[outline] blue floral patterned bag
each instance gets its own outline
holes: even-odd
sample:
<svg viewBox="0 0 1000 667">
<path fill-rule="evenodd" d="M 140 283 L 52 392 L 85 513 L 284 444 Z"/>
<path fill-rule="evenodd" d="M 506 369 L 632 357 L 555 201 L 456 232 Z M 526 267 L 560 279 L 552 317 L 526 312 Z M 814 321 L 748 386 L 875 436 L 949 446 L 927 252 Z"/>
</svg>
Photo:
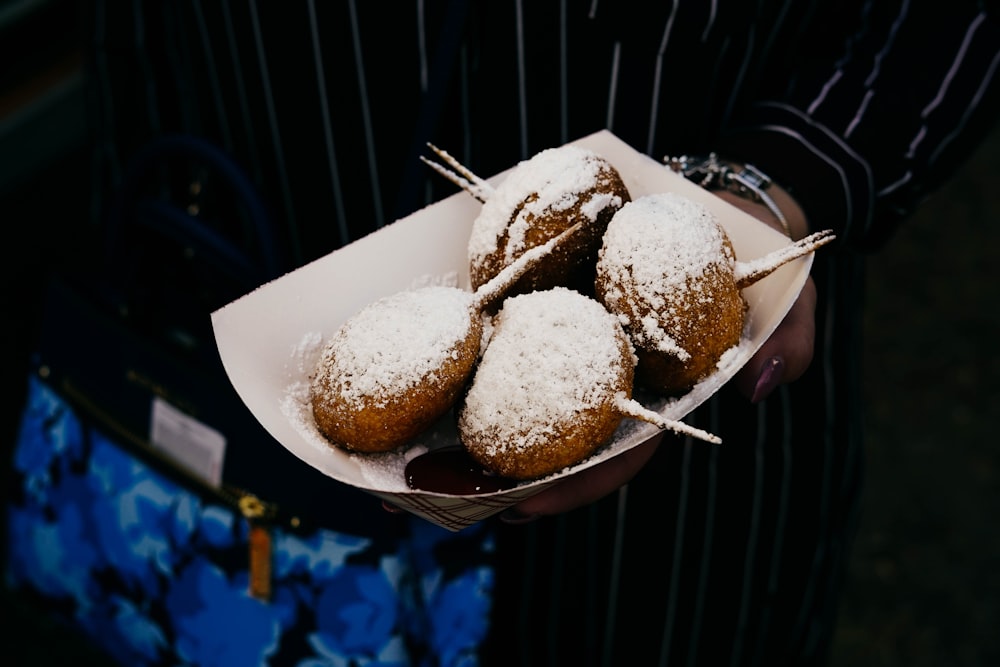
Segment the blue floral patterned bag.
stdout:
<svg viewBox="0 0 1000 667">
<path fill-rule="evenodd" d="M 491 597 L 490 539 L 476 526 L 455 534 L 413 517 L 393 539 L 357 536 L 321 528 L 304 533 L 271 525 L 266 531 L 271 544 L 269 596 L 263 600 L 253 594 L 250 580 L 254 524 L 233 507 L 194 492 L 161 473 L 81 419 L 71 405 L 38 377 L 32 377 L 13 461 L 15 476 L 8 512 L 6 585 L 48 600 L 54 613 L 84 632 L 123 666 L 165 665 L 248 666 L 257 665 L 475 665 L 477 645 L 485 635 Z"/>
<path fill-rule="evenodd" d="M 5 493 L 6 521 L 5 585 L 12 591 L 42 602 L 52 615 L 78 629 L 123 667 L 201 665 L 217 667 L 395 665 L 476 665 L 492 604 L 493 538 L 484 524 L 453 533 L 412 516 L 387 514 L 376 498 L 323 476 L 274 443 L 239 401 L 217 359 L 175 346 L 163 336 L 184 327 L 196 332 L 216 304 L 171 303 L 188 293 L 183 289 L 156 296 L 155 308 L 147 300 L 130 301 L 131 308 L 108 308 L 109 290 L 72 278 L 54 282 L 48 298 Z M 175 233 L 202 233 L 155 202 L 143 213 Z M 119 283 L 117 289 L 134 290 L 145 282 L 144 300 L 160 288 L 154 279 Z M 227 252 L 215 236 L 197 241 L 202 256 Z"/>
</svg>

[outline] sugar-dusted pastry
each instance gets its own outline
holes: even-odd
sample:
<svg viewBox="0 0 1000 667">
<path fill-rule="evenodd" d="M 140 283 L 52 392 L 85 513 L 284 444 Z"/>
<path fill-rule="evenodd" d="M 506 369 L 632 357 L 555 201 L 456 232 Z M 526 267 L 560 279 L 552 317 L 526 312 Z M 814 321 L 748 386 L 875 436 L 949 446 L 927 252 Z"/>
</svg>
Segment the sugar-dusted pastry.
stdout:
<svg viewBox="0 0 1000 667">
<path fill-rule="evenodd" d="M 724 228 L 705 205 L 676 193 L 648 194 L 623 206 L 613 217 L 605 233 L 597 265 L 596 295 L 608 310 L 619 316 L 637 352 L 637 383 L 666 395 L 683 394 L 714 371 L 722 355 L 740 342 L 744 329 L 747 306 L 741 290 L 772 273 L 777 267 L 811 252 L 834 238 L 829 232 L 819 232 L 752 261 L 740 261 Z"/>
<path fill-rule="evenodd" d="M 453 405 L 469 377 L 479 356 L 483 333 L 482 314 L 485 305 L 502 292 L 527 269 L 575 232 L 573 227 L 544 244 L 534 248 L 474 292 L 447 286 L 429 286 L 400 292 L 374 301 L 347 320 L 329 339 L 320 354 L 310 381 L 310 403 L 317 428 L 332 444 L 351 451 L 374 453 L 395 450 L 431 425 Z"/>
<path fill-rule="evenodd" d="M 632 417 L 716 443 L 717 437 L 677 421 L 666 420 L 631 399 L 636 359 L 630 342 L 617 318 L 593 299 L 567 288 L 555 288 L 508 297 L 495 318 L 492 335 L 467 392 L 459 403 L 458 420 L 460 439 L 472 458 L 487 469 L 507 478 L 526 480 L 542 477 L 583 461 L 611 438 L 623 417 Z"/>
<path fill-rule="evenodd" d="M 517 164 L 495 188 L 466 169 L 445 152 L 431 146 L 439 156 L 460 173 L 455 173 L 428 160 L 424 161 L 484 203 L 473 223 L 468 247 L 471 279 L 474 288 L 485 284 L 528 249 L 542 244 L 580 222 L 579 231 L 529 270 L 510 287 L 509 295 L 558 286 L 567 286 L 592 295 L 597 252 L 606 226 L 615 212 L 631 198 L 618 172 L 610 162 L 592 150 L 568 144 L 544 150 Z"/>
</svg>

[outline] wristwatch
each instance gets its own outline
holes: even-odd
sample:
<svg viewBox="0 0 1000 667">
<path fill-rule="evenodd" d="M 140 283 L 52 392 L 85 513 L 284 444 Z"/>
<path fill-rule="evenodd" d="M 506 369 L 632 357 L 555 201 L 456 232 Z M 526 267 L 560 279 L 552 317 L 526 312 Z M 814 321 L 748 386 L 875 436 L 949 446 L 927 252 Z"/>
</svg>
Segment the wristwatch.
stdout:
<svg viewBox="0 0 1000 667">
<path fill-rule="evenodd" d="M 664 163 L 674 171 L 681 174 L 693 182 L 709 190 L 728 190 L 753 201 L 763 203 L 777 219 L 788 237 L 792 236 L 789 223 L 780 209 L 766 191 L 773 183 L 771 178 L 752 164 L 733 165 L 720 159 L 716 153 L 712 152 L 707 156 L 696 156 L 664 157 Z"/>
</svg>

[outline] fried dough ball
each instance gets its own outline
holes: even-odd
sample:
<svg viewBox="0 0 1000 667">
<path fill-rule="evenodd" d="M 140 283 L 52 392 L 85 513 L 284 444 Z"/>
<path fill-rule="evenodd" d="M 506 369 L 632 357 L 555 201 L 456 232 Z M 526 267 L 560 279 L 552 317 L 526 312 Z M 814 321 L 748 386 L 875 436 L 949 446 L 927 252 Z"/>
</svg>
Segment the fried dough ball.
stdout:
<svg viewBox="0 0 1000 667">
<path fill-rule="evenodd" d="M 707 207 L 673 192 L 642 196 L 622 207 L 607 227 L 597 265 L 596 298 L 612 312 L 620 316 L 638 356 L 637 383 L 667 395 L 681 395 L 714 371 L 721 356 L 741 340 L 747 305 L 734 279 L 735 251 L 723 227 Z"/>
<path fill-rule="evenodd" d="M 484 467 L 504 477 L 523 480 L 545 476 L 581 461 L 610 439 L 622 418 L 622 410 L 616 406 L 616 394 L 631 398 L 635 359 L 631 345 L 617 320 L 595 300 L 562 287 L 509 297 L 495 318 L 494 329 L 468 391 L 460 403 L 458 420 L 460 439 L 474 460 Z"/>
<path fill-rule="evenodd" d="M 456 400 L 470 375 L 480 351 L 482 320 L 475 308 L 473 293 L 452 287 L 432 286 L 402 292 L 377 300 L 360 311 L 341 326 L 324 347 L 311 380 L 310 397 L 314 419 L 321 433 L 334 444 L 352 451 L 371 453 L 391 451 L 416 436 L 449 410 Z"/>
<path fill-rule="evenodd" d="M 612 216 L 631 197 L 618 172 L 605 158 L 590 150 L 572 144 L 544 150 L 519 163 L 485 199 L 481 212 L 474 221 L 469 243 L 470 275 L 474 287 L 484 284 L 528 249 L 542 244 L 581 220 L 583 224 L 578 232 L 515 283 L 507 294 L 523 293 L 558 286 L 567 286 L 589 294 L 593 293 L 594 267 L 604 231 Z"/>
<path fill-rule="evenodd" d="M 817 232 L 750 261 L 740 261 L 722 224 L 705 205 L 675 193 L 648 194 L 622 206 L 607 227 L 597 263 L 596 297 L 610 311 L 618 315 L 634 346 L 638 360 L 635 382 L 667 396 L 681 395 L 715 371 L 722 356 L 741 342 L 748 307 L 741 290 L 768 276 L 780 266 L 811 252 L 835 238 L 830 230 Z"/>
<path fill-rule="evenodd" d="M 374 453 L 395 450 L 428 427 L 452 407 L 472 372 L 482 346 L 484 304 L 495 300 L 516 280 L 579 230 L 577 224 L 541 245 L 529 249 L 487 283 L 471 293 L 456 287 L 433 286 L 400 292 L 371 303 L 345 322 L 324 346 L 311 379 L 310 400 L 315 423 L 322 434 L 333 444 L 355 452 Z"/>
<path fill-rule="evenodd" d="M 633 346 L 618 320 L 592 298 L 561 286 L 556 288 L 508 297 L 494 320 L 493 331 L 470 386 L 459 407 L 459 435 L 464 447 L 478 464 L 501 476 L 521 481 L 540 478 L 584 461 L 610 440 L 623 418 L 630 417 L 713 443 L 721 442 L 718 437 L 678 421 L 667 419 L 632 399 L 635 358 Z"/>
</svg>

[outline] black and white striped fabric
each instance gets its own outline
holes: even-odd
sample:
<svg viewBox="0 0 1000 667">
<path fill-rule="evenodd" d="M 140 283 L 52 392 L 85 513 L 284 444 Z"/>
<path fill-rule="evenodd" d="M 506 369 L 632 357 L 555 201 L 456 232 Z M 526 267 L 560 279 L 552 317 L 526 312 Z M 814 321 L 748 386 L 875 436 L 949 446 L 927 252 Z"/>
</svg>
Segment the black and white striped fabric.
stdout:
<svg viewBox="0 0 1000 667">
<path fill-rule="evenodd" d="M 863 463 L 859 367 L 864 262 L 933 188 L 944 182 L 990 128 L 1000 109 L 1000 18 L 995 3 L 979 2 L 731 0 L 654 2 L 542 0 L 340 2 L 239 0 L 111 3 L 93 0 L 95 111 L 102 130 L 95 174 L 109 188 L 130 150 L 151 134 L 178 129 L 214 138 L 246 165 L 285 224 L 292 266 L 319 257 L 455 190 L 415 159 L 430 140 L 483 176 L 498 172 L 542 149 L 606 128 L 653 158 L 710 151 L 755 163 L 794 193 L 816 229 L 833 228 L 839 239 L 817 255 L 813 275 L 819 290 L 816 355 L 809 373 L 756 406 L 726 388 L 689 420 L 723 437 L 723 447 L 677 438 L 665 441 L 650 464 L 625 488 L 592 506 L 524 526 L 499 526 L 495 634 L 484 650 L 483 665 L 802 665 L 823 663 L 859 505 Z"/>
</svg>

